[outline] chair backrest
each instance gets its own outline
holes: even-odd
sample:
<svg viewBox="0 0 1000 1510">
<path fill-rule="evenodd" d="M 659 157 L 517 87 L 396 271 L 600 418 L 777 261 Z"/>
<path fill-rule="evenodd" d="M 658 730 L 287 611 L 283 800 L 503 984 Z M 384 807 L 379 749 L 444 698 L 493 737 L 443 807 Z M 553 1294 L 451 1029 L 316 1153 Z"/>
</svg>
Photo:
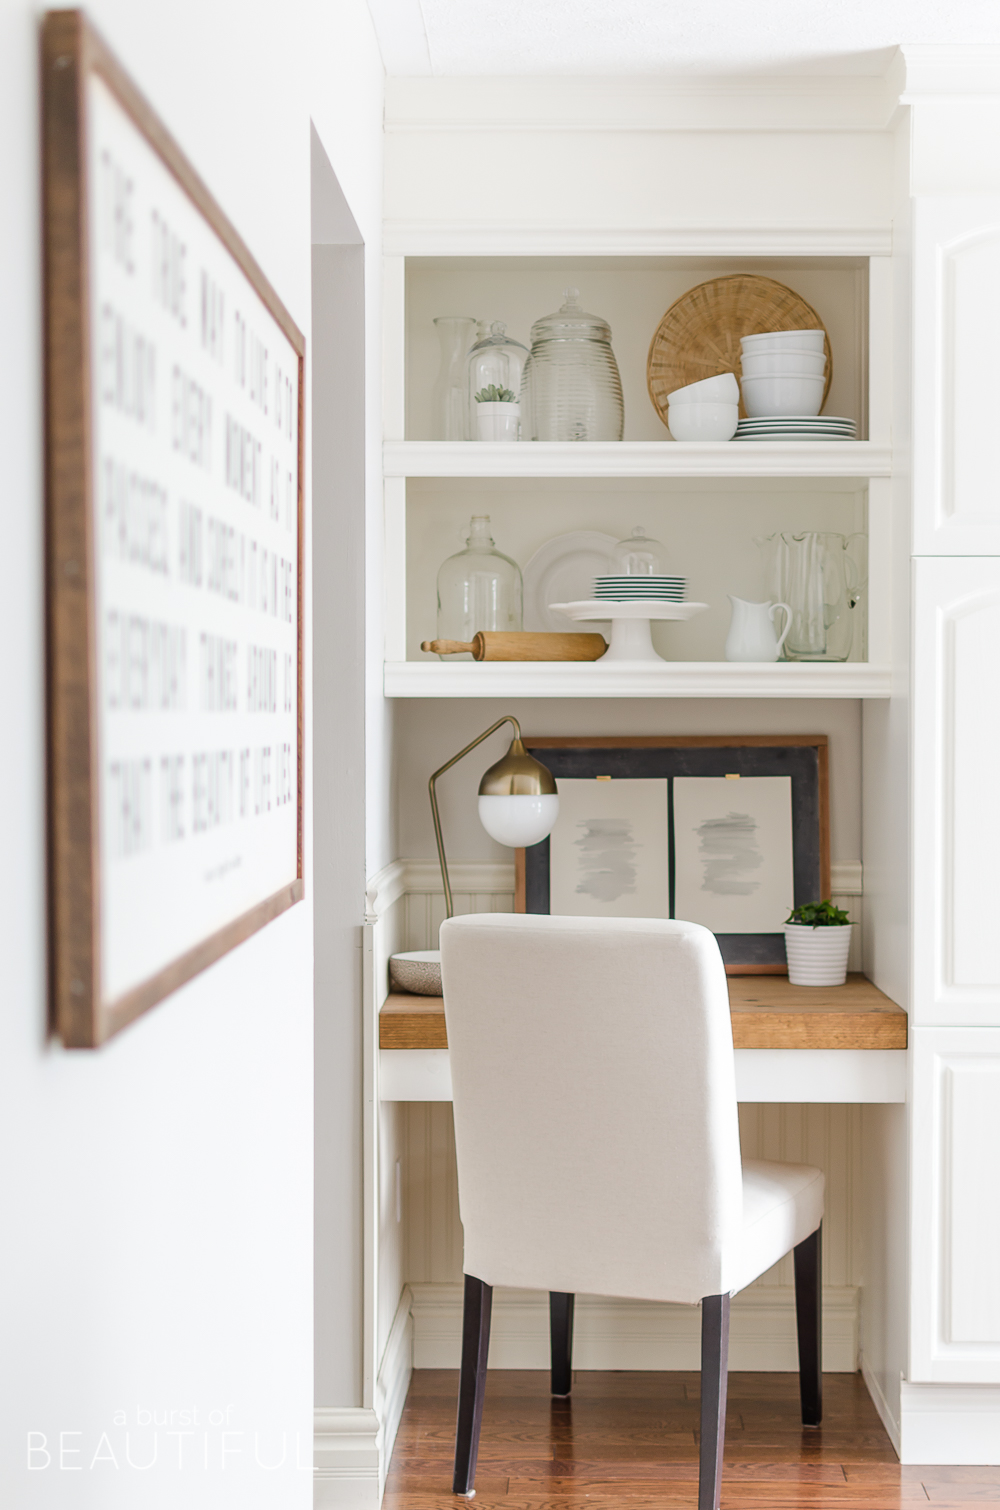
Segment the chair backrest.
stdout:
<svg viewBox="0 0 1000 1510">
<path fill-rule="evenodd" d="M 465 1237 L 465 1271 L 490 1284 L 688 1302 L 721 1292 L 723 1247 L 738 1233 L 742 1219 L 742 1182 L 730 1013 L 724 968 L 713 933 L 697 925 L 677 921 L 486 914 L 448 919 L 441 928 L 442 976 L 452 1075 L 460 1205 Z"/>
</svg>

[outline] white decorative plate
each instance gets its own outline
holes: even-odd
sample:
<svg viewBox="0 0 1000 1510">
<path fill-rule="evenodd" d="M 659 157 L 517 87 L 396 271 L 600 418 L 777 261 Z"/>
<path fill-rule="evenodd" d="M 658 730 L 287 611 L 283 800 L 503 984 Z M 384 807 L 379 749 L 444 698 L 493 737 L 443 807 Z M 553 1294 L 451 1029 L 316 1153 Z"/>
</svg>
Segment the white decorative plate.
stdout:
<svg viewBox="0 0 1000 1510">
<path fill-rule="evenodd" d="M 549 607 L 552 603 L 582 599 L 591 593 L 595 577 L 608 572 L 612 550 L 618 542 L 616 538 L 596 531 L 573 531 L 553 538 L 540 547 L 525 566 L 523 574 L 524 600 L 524 630 L 534 632 L 572 632 L 572 620 Z"/>
</svg>

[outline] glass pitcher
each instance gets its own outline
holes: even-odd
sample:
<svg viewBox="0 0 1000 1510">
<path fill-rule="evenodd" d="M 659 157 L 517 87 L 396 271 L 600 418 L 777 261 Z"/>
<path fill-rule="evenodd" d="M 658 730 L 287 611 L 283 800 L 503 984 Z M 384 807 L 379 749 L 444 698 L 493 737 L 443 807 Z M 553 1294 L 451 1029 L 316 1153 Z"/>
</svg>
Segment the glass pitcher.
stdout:
<svg viewBox="0 0 1000 1510">
<path fill-rule="evenodd" d="M 859 617 L 856 611 L 866 586 L 867 536 L 808 531 L 803 533 L 781 532 L 754 539 L 766 559 L 766 595 L 791 607 L 791 618 L 782 659 L 799 661 L 846 661 L 851 652 Z"/>
</svg>

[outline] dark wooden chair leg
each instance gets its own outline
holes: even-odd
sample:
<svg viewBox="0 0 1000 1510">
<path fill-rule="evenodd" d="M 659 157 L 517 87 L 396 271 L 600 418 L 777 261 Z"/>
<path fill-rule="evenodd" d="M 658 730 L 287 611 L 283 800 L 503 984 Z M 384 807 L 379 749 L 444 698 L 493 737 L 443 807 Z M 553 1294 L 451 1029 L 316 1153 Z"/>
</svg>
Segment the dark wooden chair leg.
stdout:
<svg viewBox="0 0 1000 1510">
<path fill-rule="evenodd" d="M 705 1297 L 702 1302 L 700 1447 L 698 1510 L 719 1510 L 724 1446 L 728 1375 L 730 1296 L 726 1294 Z"/>
<path fill-rule="evenodd" d="M 453 1486 L 453 1494 L 472 1497 L 473 1493 L 484 1402 L 492 1303 L 492 1287 L 472 1276 L 466 1275 L 464 1288 L 463 1333 Z"/>
<path fill-rule="evenodd" d="M 549 1292 L 550 1313 L 551 1365 L 551 1395 L 559 1397 L 568 1397 L 571 1391 L 574 1306 L 575 1297 L 573 1293 Z"/>
<path fill-rule="evenodd" d="M 803 1425 L 816 1426 L 822 1422 L 822 1304 L 821 1227 L 794 1249 L 795 1294 L 800 1382 L 801 1416 Z"/>
</svg>

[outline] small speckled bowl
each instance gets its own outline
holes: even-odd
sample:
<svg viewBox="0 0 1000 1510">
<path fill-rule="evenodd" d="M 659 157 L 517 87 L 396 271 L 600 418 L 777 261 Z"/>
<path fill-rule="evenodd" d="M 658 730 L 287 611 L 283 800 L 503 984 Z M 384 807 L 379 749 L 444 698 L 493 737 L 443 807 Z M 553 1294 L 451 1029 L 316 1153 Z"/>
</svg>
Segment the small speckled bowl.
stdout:
<svg viewBox="0 0 1000 1510">
<path fill-rule="evenodd" d="M 389 963 L 390 983 L 398 991 L 426 996 L 440 996 L 442 992 L 441 969 L 441 957 L 439 949 L 396 954 L 390 957 Z"/>
</svg>

